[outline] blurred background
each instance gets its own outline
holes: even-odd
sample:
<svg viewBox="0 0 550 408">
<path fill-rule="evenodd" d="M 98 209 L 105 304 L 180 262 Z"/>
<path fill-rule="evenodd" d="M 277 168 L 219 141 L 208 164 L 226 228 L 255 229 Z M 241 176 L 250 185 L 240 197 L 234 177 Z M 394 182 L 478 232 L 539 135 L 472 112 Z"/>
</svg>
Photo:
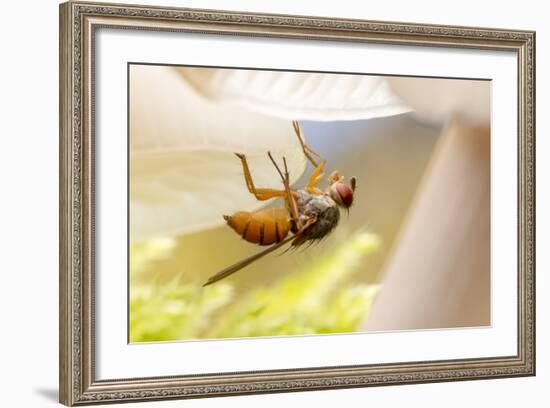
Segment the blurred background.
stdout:
<svg viewBox="0 0 550 408">
<path fill-rule="evenodd" d="M 468 109 L 480 103 L 489 112 L 489 82 L 415 78 L 392 78 L 327 74 L 288 73 L 133 65 L 130 71 L 130 198 L 129 339 L 133 342 L 218 338 L 341 333 L 370 330 L 395 330 L 490 325 L 490 170 L 489 127 L 479 109 L 471 116 Z M 290 120 L 299 119 L 307 143 L 327 159 L 327 174 L 337 169 L 347 178 L 357 176 L 358 185 L 348 217 L 344 211 L 337 229 L 323 241 L 308 248 L 270 254 L 227 279 L 202 289 L 207 277 L 263 248 L 246 242 L 223 223 L 222 214 L 283 205 L 280 200 L 260 204 L 247 192 L 240 163 L 232 151 L 245 152 L 250 158 L 251 171 L 257 187 L 281 187 L 266 151 L 289 158 L 293 187 L 302 189 L 313 169 L 302 157 Z M 420 93 L 425 100 L 413 101 Z"/>
</svg>

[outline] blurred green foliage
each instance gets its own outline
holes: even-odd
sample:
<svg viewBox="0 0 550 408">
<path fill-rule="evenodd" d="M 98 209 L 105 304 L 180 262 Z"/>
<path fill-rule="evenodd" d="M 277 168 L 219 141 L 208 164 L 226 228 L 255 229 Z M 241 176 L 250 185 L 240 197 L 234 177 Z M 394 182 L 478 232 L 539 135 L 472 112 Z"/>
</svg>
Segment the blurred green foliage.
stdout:
<svg viewBox="0 0 550 408">
<path fill-rule="evenodd" d="M 349 277 L 360 270 L 361 263 L 367 255 L 376 251 L 380 244 L 376 236 L 367 232 L 359 232 L 348 237 L 344 242 L 310 262 L 285 275 L 277 281 L 268 285 L 252 289 L 237 298 L 230 279 L 203 288 L 197 283 L 184 282 L 182 277 L 166 282 L 149 279 L 146 283 L 137 278 L 152 260 L 169 256 L 172 246 L 169 240 L 133 243 L 130 252 L 131 277 L 130 298 L 130 342 L 138 342 L 214 338 L 341 333 L 357 331 L 359 326 L 366 316 L 378 289 L 377 285 L 349 283 Z"/>
</svg>

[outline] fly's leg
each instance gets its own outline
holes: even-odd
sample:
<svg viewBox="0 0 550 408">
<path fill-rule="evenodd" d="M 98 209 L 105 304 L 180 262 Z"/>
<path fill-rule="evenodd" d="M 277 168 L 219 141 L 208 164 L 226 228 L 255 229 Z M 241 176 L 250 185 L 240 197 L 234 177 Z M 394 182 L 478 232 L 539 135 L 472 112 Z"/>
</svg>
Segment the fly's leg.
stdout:
<svg viewBox="0 0 550 408">
<path fill-rule="evenodd" d="M 264 188 L 256 188 L 253 181 L 247 161 L 245 154 L 235 153 L 236 155 L 241 161 L 244 173 L 245 181 L 249 192 L 253 194 L 259 201 L 264 201 L 272 198 L 281 197 L 286 197 L 287 193 L 285 190 L 279 190 Z"/>
<path fill-rule="evenodd" d="M 312 164 L 315 168 L 306 186 L 306 190 L 311 194 L 319 195 L 323 193 L 315 186 L 320 183 L 325 175 L 323 169 L 326 163 L 326 159 L 324 158 L 317 152 L 305 143 L 299 123 L 297 121 L 293 121 L 293 126 L 305 156 Z M 314 156 L 317 158 L 316 160 Z"/>
<path fill-rule="evenodd" d="M 284 174 L 281 170 L 273 158 L 270 152 L 268 152 L 268 156 L 274 165 L 282 180 L 283 184 L 285 188 L 285 201 L 288 209 L 289 209 L 292 219 L 296 226 L 299 231 L 303 226 L 302 221 L 299 216 L 298 208 L 295 196 L 293 192 L 290 188 L 289 174 L 287 166 L 286 160 L 283 156 L 284 170 Z"/>
<path fill-rule="evenodd" d="M 306 185 L 306 190 L 311 194 L 320 195 L 324 193 L 315 186 L 322 180 L 325 174 L 323 171 L 324 165 L 327 163 L 324 159 L 316 168 L 313 172 L 308 181 Z"/>
<path fill-rule="evenodd" d="M 296 134 L 302 148 L 303 152 L 306 157 L 312 164 L 316 168 L 321 164 L 316 161 L 318 160 L 321 162 L 327 162 L 321 155 L 308 145 L 306 144 L 299 124 L 297 121 L 293 121 L 292 123 Z M 315 160 L 314 156 L 317 158 Z"/>
</svg>

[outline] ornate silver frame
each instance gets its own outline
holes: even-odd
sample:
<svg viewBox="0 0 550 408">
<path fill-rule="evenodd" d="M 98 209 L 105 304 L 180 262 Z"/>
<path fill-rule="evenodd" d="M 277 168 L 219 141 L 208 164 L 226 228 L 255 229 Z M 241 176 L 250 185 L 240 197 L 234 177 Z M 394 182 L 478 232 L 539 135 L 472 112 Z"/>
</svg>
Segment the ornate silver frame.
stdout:
<svg viewBox="0 0 550 408">
<path fill-rule="evenodd" d="M 523 376 L 535 375 L 535 32 L 525 31 L 338 19 L 125 5 L 68 2 L 60 5 L 60 402 L 67 405 L 134 401 L 343 388 L 382 385 Z M 516 355 L 487 358 L 281 370 L 271 371 L 166 377 L 96 380 L 94 374 L 94 229 L 92 216 L 94 211 L 93 145 L 94 141 L 93 112 L 93 50 L 95 29 L 105 26 L 123 28 L 328 40 L 373 42 L 387 44 L 454 47 L 513 51 L 517 54 L 518 72 L 518 277 L 518 349 Z"/>
</svg>

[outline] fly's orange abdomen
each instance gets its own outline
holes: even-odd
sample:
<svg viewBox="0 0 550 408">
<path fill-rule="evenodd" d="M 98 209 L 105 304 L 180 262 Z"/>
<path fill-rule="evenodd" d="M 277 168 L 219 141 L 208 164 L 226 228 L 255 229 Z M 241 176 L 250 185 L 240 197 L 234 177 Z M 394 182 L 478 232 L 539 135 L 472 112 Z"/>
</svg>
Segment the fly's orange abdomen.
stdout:
<svg viewBox="0 0 550 408">
<path fill-rule="evenodd" d="M 290 216 L 289 212 L 284 208 L 274 208 L 253 212 L 238 212 L 231 216 L 223 216 L 229 226 L 239 234 L 244 239 L 249 242 L 261 245 L 270 245 L 282 241 L 287 235 L 291 227 Z"/>
</svg>

